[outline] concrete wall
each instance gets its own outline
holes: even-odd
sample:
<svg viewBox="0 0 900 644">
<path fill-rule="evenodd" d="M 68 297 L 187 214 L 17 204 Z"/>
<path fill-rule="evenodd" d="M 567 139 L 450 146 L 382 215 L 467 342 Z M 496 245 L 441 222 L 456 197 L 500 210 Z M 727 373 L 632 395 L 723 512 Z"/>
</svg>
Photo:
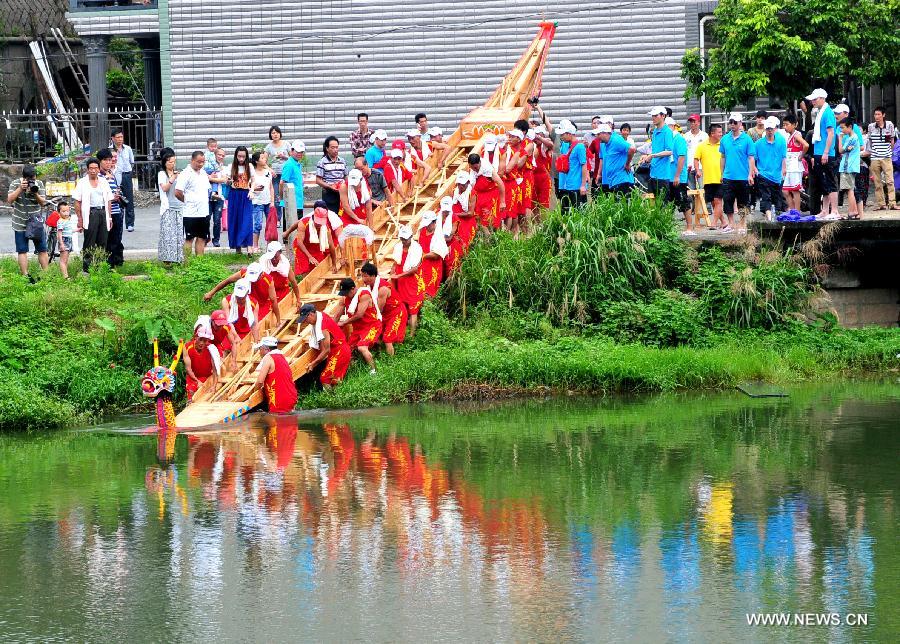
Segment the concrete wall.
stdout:
<svg viewBox="0 0 900 644">
<path fill-rule="evenodd" d="M 841 326 L 852 328 L 874 325 L 886 327 L 896 327 L 900 321 L 900 289 L 894 288 L 858 288 L 836 289 L 827 289 Z"/>
</svg>

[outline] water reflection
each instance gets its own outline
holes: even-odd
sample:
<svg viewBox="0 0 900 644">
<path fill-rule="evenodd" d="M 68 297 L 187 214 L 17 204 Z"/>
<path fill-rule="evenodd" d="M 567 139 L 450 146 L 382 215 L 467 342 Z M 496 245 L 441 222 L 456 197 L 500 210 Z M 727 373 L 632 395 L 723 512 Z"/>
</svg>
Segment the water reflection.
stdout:
<svg viewBox="0 0 900 644">
<path fill-rule="evenodd" d="M 871 612 L 872 622 L 854 634 L 875 637 L 896 625 L 886 612 L 874 616 L 884 593 L 896 600 L 898 567 L 893 499 L 897 480 L 875 483 L 847 462 L 879 468 L 896 453 L 897 437 L 887 430 L 898 405 L 884 402 L 879 422 L 865 405 L 866 425 L 855 425 L 850 404 L 843 400 L 841 424 L 806 424 L 806 415 L 791 406 L 748 406 L 744 401 L 721 406 L 706 400 L 690 418 L 676 419 L 627 406 L 603 410 L 591 405 L 516 406 L 465 413 L 449 408 L 379 412 L 325 422 L 266 415 L 227 431 L 180 435 L 156 463 L 157 445 L 141 453 L 134 438 L 106 437 L 116 449 L 94 453 L 94 467 L 77 459 L 43 467 L 35 454 L 19 464 L 57 505 L 45 508 L 28 492 L 0 514 L 0 627 L 34 635 L 63 623 L 68 634 L 137 632 L 148 625 L 166 623 L 171 637 L 280 638 L 303 629 L 304 639 L 433 639 L 436 634 L 461 639 L 608 639 L 682 640 L 746 636 L 745 612 Z M 57 588 L 46 617 L 23 621 L 21 607 L 43 598 L 46 579 Z M 153 595 L 140 617 L 127 608 Z M 0 479 L 0 494 L 14 481 L 6 469 Z M 842 640 L 845 630 L 816 631 Z M 760 451 L 775 440 L 782 452 Z"/>
</svg>

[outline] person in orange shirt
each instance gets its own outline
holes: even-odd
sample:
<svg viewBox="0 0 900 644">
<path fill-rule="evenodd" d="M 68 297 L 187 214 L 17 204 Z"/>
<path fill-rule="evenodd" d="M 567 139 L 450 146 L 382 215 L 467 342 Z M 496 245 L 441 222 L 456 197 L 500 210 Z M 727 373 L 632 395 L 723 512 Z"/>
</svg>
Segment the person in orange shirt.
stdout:
<svg viewBox="0 0 900 644">
<path fill-rule="evenodd" d="M 377 300 L 368 286 L 358 287 L 352 278 L 347 277 L 340 280 L 338 295 L 344 298 L 344 313 L 338 323 L 344 330 L 351 348 L 357 350 L 369 366 L 370 373 L 375 374 L 375 366 L 374 359 L 369 348 L 379 342 L 383 326 L 382 316 L 377 304 Z"/>
<path fill-rule="evenodd" d="M 308 326 L 312 326 L 308 341 L 309 347 L 319 352 L 310 364 L 310 370 L 321 362 L 325 361 L 325 366 L 319 377 L 320 382 L 324 388 L 329 389 L 343 380 L 351 360 L 351 350 L 341 327 L 328 315 L 316 310 L 314 305 L 307 303 L 302 306 L 297 317 L 298 333 Z"/>
</svg>

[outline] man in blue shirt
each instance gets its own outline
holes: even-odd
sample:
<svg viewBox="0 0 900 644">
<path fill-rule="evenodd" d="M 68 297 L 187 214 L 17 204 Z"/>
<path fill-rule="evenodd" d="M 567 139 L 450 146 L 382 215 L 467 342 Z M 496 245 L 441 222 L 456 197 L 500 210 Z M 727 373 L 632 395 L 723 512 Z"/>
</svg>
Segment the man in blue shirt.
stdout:
<svg viewBox="0 0 900 644">
<path fill-rule="evenodd" d="M 372 145 L 366 151 L 364 155 L 369 168 L 376 169 L 380 169 L 384 167 L 382 162 L 385 158 L 385 148 L 387 139 L 387 135 L 386 131 L 382 129 L 378 129 L 372 135 Z"/>
<path fill-rule="evenodd" d="M 820 212 L 816 203 L 811 203 L 811 214 L 818 215 L 825 219 L 838 219 L 837 201 L 836 158 L 837 125 L 835 116 L 833 111 L 826 101 L 828 95 L 824 89 L 816 88 L 806 99 L 812 101 L 814 107 L 818 108 L 812 140 L 813 146 L 813 160 L 812 179 L 819 187 L 819 191 L 822 196 L 822 207 Z"/>
<path fill-rule="evenodd" d="M 846 117 L 840 122 L 841 134 L 839 141 L 839 150 L 841 154 L 840 169 L 840 192 L 847 191 L 848 199 L 848 219 L 859 219 L 863 212 L 865 193 L 860 187 L 858 176 L 861 170 L 861 162 L 862 136 L 857 134 L 858 127 L 850 117 Z"/>
<path fill-rule="evenodd" d="M 296 140 L 291 143 L 289 153 L 290 157 L 285 163 L 282 169 L 280 184 L 280 193 L 279 197 L 283 202 L 285 199 L 285 187 L 287 183 L 294 187 L 295 199 L 298 220 L 302 218 L 304 205 L 303 167 L 302 162 L 305 155 L 305 145 L 301 140 Z M 283 230 L 287 229 L 288 224 L 285 220 L 283 223 Z"/>
<path fill-rule="evenodd" d="M 559 172 L 558 178 L 559 200 L 562 212 L 566 213 L 573 207 L 579 206 L 585 203 L 589 181 L 587 162 L 587 153 L 585 145 L 577 140 L 576 135 L 577 130 L 572 122 L 568 120 L 562 120 L 557 129 L 562 141 L 558 158 L 567 157 L 568 161 L 568 172 Z"/>
<path fill-rule="evenodd" d="M 723 210 L 728 220 L 728 225 L 721 231 L 725 233 L 733 232 L 735 224 L 734 214 L 736 203 L 741 221 L 739 232 L 746 232 L 746 219 L 749 214 L 750 194 L 750 187 L 753 183 L 756 172 L 754 143 L 748 134 L 743 130 L 743 115 L 733 111 L 728 117 L 729 133 L 723 137 L 720 143 L 723 197 Z"/>
<path fill-rule="evenodd" d="M 757 172 L 756 181 L 757 191 L 760 197 L 760 207 L 770 222 L 773 217 L 773 207 L 776 214 L 782 212 L 786 209 L 783 196 L 782 189 L 787 163 L 787 143 L 783 136 L 776 131 L 780 124 L 779 119 L 774 116 L 768 116 L 765 121 L 765 135 L 755 143 L 755 159 Z"/>
<path fill-rule="evenodd" d="M 665 125 L 667 114 L 666 108 L 657 105 L 648 112 L 652 119 L 654 128 L 651 133 L 651 154 L 642 156 L 641 163 L 651 162 L 649 189 L 662 201 L 669 201 L 672 183 L 674 176 L 674 136 L 670 128 Z"/>
<path fill-rule="evenodd" d="M 631 170 L 631 164 L 636 148 L 626 141 L 618 132 L 614 132 L 609 124 L 603 123 L 594 131 L 600 141 L 601 183 L 607 186 L 610 193 L 617 195 L 628 195 L 634 187 L 634 176 Z"/>
<path fill-rule="evenodd" d="M 672 187 L 672 198 L 677 210 L 683 214 L 686 226 L 685 235 L 695 235 L 692 218 L 690 214 L 691 204 L 687 194 L 688 186 L 688 147 L 687 140 L 677 130 L 677 122 L 671 117 L 667 117 L 665 123 L 672 131 L 674 138 L 673 153 L 674 163 Z"/>
</svg>

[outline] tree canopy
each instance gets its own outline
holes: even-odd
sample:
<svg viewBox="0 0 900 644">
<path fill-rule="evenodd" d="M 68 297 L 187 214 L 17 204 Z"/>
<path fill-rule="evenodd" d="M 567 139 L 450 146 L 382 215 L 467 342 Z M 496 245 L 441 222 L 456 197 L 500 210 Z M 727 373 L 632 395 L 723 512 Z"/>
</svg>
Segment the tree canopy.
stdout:
<svg viewBox="0 0 900 644">
<path fill-rule="evenodd" d="M 721 109 L 729 109 L 759 96 L 774 96 L 789 100 L 801 98 L 814 87 L 823 87 L 833 94 L 847 94 L 853 83 L 875 85 L 900 82 L 900 0 L 720 0 L 714 13 L 713 32 L 715 46 L 707 49 L 705 62 L 697 48 L 687 51 L 682 60 L 682 76 L 687 82 L 685 98 L 699 97 L 705 94 L 709 103 Z"/>
</svg>

